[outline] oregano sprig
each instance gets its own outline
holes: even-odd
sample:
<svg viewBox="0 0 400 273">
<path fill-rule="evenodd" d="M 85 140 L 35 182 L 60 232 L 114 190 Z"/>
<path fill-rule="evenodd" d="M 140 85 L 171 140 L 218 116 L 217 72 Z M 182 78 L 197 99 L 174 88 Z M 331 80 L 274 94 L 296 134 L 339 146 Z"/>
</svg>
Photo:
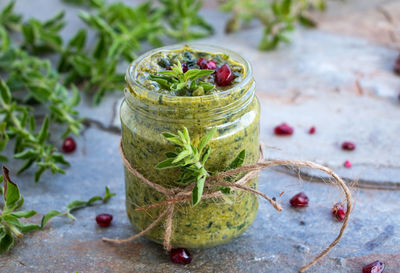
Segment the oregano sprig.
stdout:
<svg viewBox="0 0 400 273">
<path fill-rule="evenodd" d="M 214 70 L 201 69 L 190 69 L 183 73 L 182 65 L 178 59 L 177 63 L 172 65 L 170 70 L 159 71 L 158 74 L 160 75 L 150 75 L 148 78 L 158 83 L 161 87 L 174 92 L 180 95 L 189 95 L 198 96 L 206 94 L 216 86 L 207 82 L 197 80 L 208 75 L 214 73 Z"/>
<path fill-rule="evenodd" d="M 195 206 L 200 202 L 204 189 L 204 185 L 206 180 L 211 174 L 206 170 L 205 165 L 211 153 L 211 148 L 208 144 L 216 133 L 217 129 L 216 127 L 210 130 L 201 138 L 200 142 L 196 147 L 192 144 L 188 130 L 185 126 L 182 132 L 178 130 L 178 134 L 173 134 L 168 132 L 162 133 L 164 138 L 176 146 L 175 152 L 167 152 L 165 155 L 167 159 L 158 163 L 155 168 L 160 169 L 175 168 L 179 168 L 182 173 L 180 179 L 175 183 L 184 186 L 195 183 L 192 193 L 192 205 Z M 242 150 L 232 161 L 225 170 L 238 168 L 243 164 L 245 157 L 245 150 Z M 230 188 L 221 186 L 220 191 L 226 194 L 230 194 Z"/>
<path fill-rule="evenodd" d="M 69 203 L 65 212 L 60 212 L 56 210 L 51 210 L 42 217 L 41 224 L 39 225 L 31 223 L 27 223 L 26 221 L 20 222 L 21 217 L 28 219 L 37 214 L 36 210 L 18 210 L 24 205 L 24 199 L 19 190 L 18 186 L 10 178 L 8 169 L 3 166 L 2 170 L 4 175 L 0 176 L 0 181 L 4 181 L 4 186 L 0 187 L 0 191 L 2 194 L 3 204 L 0 216 L 0 254 L 1 254 L 9 250 L 14 244 L 15 237 L 20 238 L 25 234 L 31 232 L 41 229 L 43 229 L 50 219 L 57 216 L 65 215 L 75 221 L 75 217 L 71 214 L 72 210 L 92 205 L 95 201 L 102 200 L 104 204 L 115 194 L 110 192 L 107 186 L 105 189 L 106 192 L 104 197 L 99 196 L 95 196 L 86 201 L 82 201 L 76 200 Z"/>
<path fill-rule="evenodd" d="M 308 10 L 316 9 L 324 11 L 326 7 L 326 0 L 268 0 L 218 0 L 221 4 L 219 8 L 223 11 L 232 13 L 232 17 L 228 21 L 225 30 L 228 33 L 239 30 L 243 24 L 246 24 L 255 19 L 261 22 L 264 26 L 263 35 L 259 45 L 259 50 L 273 50 L 282 42 L 288 43 L 290 40 L 287 35 L 295 29 L 297 22 L 307 27 L 315 27 L 316 23 L 307 14 Z"/>
</svg>

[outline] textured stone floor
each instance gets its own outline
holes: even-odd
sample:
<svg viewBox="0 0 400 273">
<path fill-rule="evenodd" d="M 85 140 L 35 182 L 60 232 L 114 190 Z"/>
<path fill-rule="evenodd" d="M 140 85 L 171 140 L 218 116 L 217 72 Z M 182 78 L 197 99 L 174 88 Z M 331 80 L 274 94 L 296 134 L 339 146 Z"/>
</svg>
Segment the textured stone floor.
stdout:
<svg viewBox="0 0 400 273">
<path fill-rule="evenodd" d="M 393 63 L 399 52 L 400 1 L 355 0 L 330 2 L 327 13 L 316 16 L 321 26 L 314 30 L 298 29 L 292 36 L 294 42 L 267 53 L 257 51 L 256 47 L 261 35 L 261 29 L 255 24 L 245 31 L 226 36 L 222 31 L 224 21 L 229 17 L 214 10 L 214 1 L 207 1 L 205 16 L 216 23 L 217 35 L 200 42 L 217 44 L 239 52 L 252 63 L 257 84 L 257 94 L 262 105 L 261 138 L 266 147 L 266 157 L 270 159 L 305 159 L 328 165 L 345 178 L 352 187 L 355 205 L 345 236 L 332 252 L 308 272 L 361 272 L 362 266 L 378 259 L 385 261 L 388 273 L 400 272 L 400 102 L 396 99 L 400 89 L 400 78 L 392 73 Z M 31 171 L 15 178 L 26 198 L 26 206 L 44 213 L 50 208 L 60 210 L 72 199 L 86 199 L 90 196 L 102 193 L 106 184 L 117 194 L 107 205 L 99 205 L 75 212 L 77 221 L 72 222 L 65 218 L 54 218 L 45 230 L 26 235 L 9 253 L 0 256 L 0 272 L 281 272 L 295 272 L 333 240 L 341 227 L 330 215 L 330 209 L 334 203 L 344 198 L 337 186 L 330 185 L 328 179 L 320 173 L 302 170 L 303 181 L 298 180 L 298 174 L 286 169 L 263 170 L 260 179 L 260 190 L 276 198 L 284 207 L 284 212 L 278 213 L 262 200 L 256 221 L 241 237 L 227 244 L 210 249 L 193 251 L 194 261 L 188 266 L 173 265 L 159 246 L 143 239 L 124 245 L 109 245 L 101 242 L 101 236 L 126 238 L 133 233 L 125 213 L 122 164 L 118 152 L 119 129 L 118 107 L 123 93 L 114 93 L 96 109 L 85 101 L 80 105 L 80 113 L 91 120 L 82 136 L 78 138 L 78 150 L 67 157 L 71 164 L 66 175 L 45 175 L 39 184 L 34 184 Z M 59 1 L 41 1 L 17 0 L 17 9 L 27 15 L 47 18 L 63 7 Z M 310 206 L 302 210 L 293 210 L 287 205 L 290 197 L 300 191 L 304 191 L 310 196 Z M 296 128 L 293 136 L 281 138 L 273 135 L 273 126 L 285 121 Z M 113 225 L 107 229 L 98 228 L 93 218 L 100 212 L 108 212 L 114 215 Z M 82 26 L 75 16 L 76 8 L 67 7 L 67 19 L 72 22 L 64 32 L 67 38 L 75 28 Z M 352 152 L 343 152 L 339 145 L 346 140 L 354 141 L 358 148 Z M 310 126 L 317 126 L 316 135 L 306 134 Z M 342 164 L 349 159 L 354 167 L 346 170 Z M 11 164 L 12 173 L 18 169 Z M 33 219 L 40 221 L 40 214 Z"/>
</svg>

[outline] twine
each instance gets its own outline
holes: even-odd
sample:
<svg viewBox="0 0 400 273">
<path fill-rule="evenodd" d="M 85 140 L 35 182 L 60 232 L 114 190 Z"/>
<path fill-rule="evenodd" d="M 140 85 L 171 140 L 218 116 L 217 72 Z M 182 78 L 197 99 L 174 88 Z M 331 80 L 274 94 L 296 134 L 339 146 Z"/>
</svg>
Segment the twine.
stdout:
<svg viewBox="0 0 400 273">
<path fill-rule="evenodd" d="M 342 179 L 330 169 L 326 167 L 310 161 L 286 160 L 265 160 L 262 147 L 260 144 L 260 156 L 257 163 L 218 173 L 212 176 L 207 177 L 204 187 L 204 193 L 201 199 L 206 199 L 220 197 L 223 195 L 219 190 L 215 191 L 215 186 L 229 187 L 232 191 L 239 190 L 246 191 L 262 197 L 268 201 L 278 212 L 282 211 L 281 205 L 265 194 L 257 190 L 247 186 L 245 184 L 257 176 L 262 169 L 275 166 L 288 166 L 305 167 L 319 170 L 328 174 L 340 185 L 343 190 L 346 197 L 347 211 L 339 233 L 335 240 L 308 264 L 300 268 L 299 272 L 303 272 L 308 269 L 323 257 L 340 241 L 347 226 L 352 208 L 351 197 L 351 192 Z M 165 224 L 164 247 L 167 251 L 171 251 L 171 238 L 173 230 L 173 225 L 172 221 L 174 213 L 175 204 L 190 201 L 192 197 L 193 183 L 183 188 L 176 187 L 174 188 L 167 188 L 152 182 L 146 178 L 130 164 L 124 153 L 122 145 L 122 141 L 120 141 L 119 148 L 124 165 L 132 174 L 136 176 L 145 184 L 156 191 L 165 195 L 166 200 L 142 207 L 136 208 L 136 210 L 145 210 L 157 207 L 165 207 L 165 210 L 146 228 L 137 234 L 125 239 L 120 239 L 102 238 L 103 241 L 115 243 L 122 243 L 129 242 L 137 238 L 142 236 L 157 225 L 166 216 Z M 223 179 L 240 173 L 247 173 L 236 182 L 228 182 Z"/>
</svg>

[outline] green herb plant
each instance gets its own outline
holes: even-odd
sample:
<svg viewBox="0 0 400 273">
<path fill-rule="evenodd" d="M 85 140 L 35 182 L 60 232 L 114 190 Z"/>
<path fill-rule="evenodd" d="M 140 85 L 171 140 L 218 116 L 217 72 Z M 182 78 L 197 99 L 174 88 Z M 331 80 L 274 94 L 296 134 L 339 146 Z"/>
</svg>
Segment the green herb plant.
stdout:
<svg viewBox="0 0 400 273">
<path fill-rule="evenodd" d="M 232 13 L 232 17 L 227 22 L 225 30 L 228 33 L 239 30 L 241 26 L 250 22 L 255 18 L 264 25 L 263 36 L 259 44 L 259 50 L 270 50 L 274 49 L 282 42 L 291 42 L 287 35 L 295 29 L 296 23 L 299 23 L 307 27 L 315 27 L 316 23 L 307 14 L 309 10 L 317 9 L 323 11 L 326 9 L 326 0 L 244 0 L 220 0 L 220 10 Z"/>
<path fill-rule="evenodd" d="M 164 17 L 165 17 L 168 24 L 165 25 L 166 32 L 170 37 L 174 38 L 178 41 L 184 41 L 202 38 L 206 37 L 214 33 L 212 26 L 208 23 L 200 16 L 199 17 L 199 12 L 204 2 L 200 0 L 158 0 L 162 5 Z"/>
<path fill-rule="evenodd" d="M 0 216 L 0 254 L 1 254 L 9 250 L 14 244 L 14 238 L 21 238 L 24 234 L 38 230 L 43 229 L 50 219 L 56 216 L 66 215 L 73 220 L 76 218 L 70 213 L 76 209 L 92 205 L 96 201 L 100 200 L 104 203 L 108 201 L 114 194 L 109 191 L 108 187 L 105 188 L 106 192 L 104 197 L 99 196 L 95 196 L 86 201 L 81 201 L 77 200 L 73 201 L 68 204 L 65 212 L 60 212 L 56 210 L 52 210 L 45 214 L 42 218 L 40 225 L 29 223 L 19 220 L 22 218 L 28 219 L 37 214 L 36 210 L 18 210 L 24 205 L 24 199 L 19 190 L 18 186 L 9 178 L 9 170 L 3 166 L 3 176 L 0 176 L 0 182 L 4 180 L 4 187 L 0 187 L 0 191 L 3 197 L 3 204 Z"/>
<path fill-rule="evenodd" d="M 179 60 L 177 60 L 177 64 L 172 65 L 170 70 L 159 71 L 158 74 L 160 75 L 150 75 L 148 78 L 158 83 L 161 87 L 166 89 L 172 91 L 178 95 L 182 96 L 186 95 L 199 96 L 206 94 L 216 86 L 207 82 L 203 82 L 198 80 L 199 79 L 214 73 L 214 70 L 201 69 L 189 69 L 188 71 L 184 72 L 181 64 Z"/>
<path fill-rule="evenodd" d="M 69 164 L 50 142 L 50 128 L 55 122 L 64 125 L 64 137 L 70 133 L 79 134 L 82 127 L 82 122 L 75 108 L 79 103 L 80 97 L 78 90 L 73 86 L 69 89 L 61 83 L 61 76 L 53 67 L 49 60 L 32 55 L 47 52 L 57 52 L 62 46 L 62 41 L 59 32 L 65 24 L 63 20 L 63 12 L 48 20 L 43 22 L 33 19 L 22 23 L 22 17 L 13 11 L 15 1 L 10 1 L 0 13 L 0 118 L 0 153 L 5 150 L 7 146 L 14 144 L 14 158 L 24 161 L 18 173 L 23 171 L 36 164 L 35 181 L 39 180 L 42 174 L 48 169 L 53 173 L 66 173 L 61 167 Z M 10 32 L 21 32 L 23 42 L 19 44 L 10 39 Z M 0 162 L 7 162 L 10 158 L 4 154 L 0 154 Z M 36 125 L 40 121 L 40 126 Z"/>
<path fill-rule="evenodd" d="M 205 164 L 211 153 L 211 148 L 208 144 L 218 129 L 215 127 L 206 133 L 197 146 L 192 145 L 188 130 L 185 126 L 183 132 L 178 130 L 178 135 L 167 132 L 163 133 L 162 134 L 166 140 L 172 143 L 176 146 L 175 152 L 168 152 L 164 155 L 168 158 L 154 166 L 158 169 L 179 168 L 182 173 L 180 179 L 175 183 L 182 186 L 186 186 L 192 183 L 195 183 L 192 194 L 192 205 L 195 206 L 200 202 L 204 189 L 205 180 L 212 174 L 205 169 Z M 229 165 L 226 170 L 233 169 L 239 167 L 243 164 L 245 157 L 245 149 L 238 154 L 238 155 Z M 231 189 L 227 187 L 221 187 L 220 190 L 222 193 L 229 194 Z"/>
<path fill-rule="evenodd" d="M 73 83 L 78 85 L 84 90 L 94 93 L 93 102 L 98 105 L 107 93 L 116 90 L 122 90 L 124 83 L 124 74 L 119 72 L 118 65 L 123 61 L 130 62 L 136 58 L 136 53 L 141 51 L 143 44 L 149 44 L 153 47 L 163 46 L 162 40 L 168 36 L 178 41 L 195 39 L 207 36 L 212 33 L 212 27 L 199 16 L 198 12 L 202 5 L 202 1 L 184 0 L 160 0 L 157 6 L 153 1 L 146 1 L 134 7 L 119 2 L 107 4 L 101 0 L 89 0 L 90 6 L 94 8 L 95 12 L 80 11 L 79 16 L 89 27 L 95 31 L 96 36 L 94 46 L 87 51 L 84 46 L 86 38 L 82 31 L 77 33 L 68 44 L 62 53 L 62 57 L 58 66 L 60 72 L 67 72 L 66 84 Z M 73 0 L 72 2 L 85 4 L 81 1 Z"/>
</svg>

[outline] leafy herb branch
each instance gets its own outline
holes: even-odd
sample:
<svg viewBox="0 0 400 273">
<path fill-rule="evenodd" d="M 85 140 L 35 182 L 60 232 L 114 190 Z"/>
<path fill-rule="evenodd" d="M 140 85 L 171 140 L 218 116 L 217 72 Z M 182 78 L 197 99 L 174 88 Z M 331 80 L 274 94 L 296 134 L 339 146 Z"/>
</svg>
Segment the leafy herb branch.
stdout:
<svg viewBox="0 0 400 273">
<path fill-rule="evenodd" d="M 282 42 L 291 42 L 287 35 L 295 29 L 296 23 L 299 23 L 307 27 L 315 27 L 316 23 L 306 14 L 310 10 L 317 9 L 323 12 L 326 8 L 326 0 L 272 0 L 268 1 L 262 0 L 220 0 L 220 7 L 222 11 L 228 12 L 232 13 L 232 18 L 226 23 L 226 33 L 237 31 L 242 25 L 250 22 L 255 18 L 264 25 L 263 36 L 259 45 L 259 50 L 270 50 L 274 49 Z"/>
<path fill-rule="evenodd" d="M 0 182 L 4 180 L 4 187 L 0 187 L 0 191 L 3 197 L 3 205 L 0 216 L 0 254 L 1 254 L 9 250 L 14 244 L 15 237 L 20 238 L 25 234 L 31 232 L 41 229 L 43 229 L 50 219 L 56 216 L 66 215 L 73 220 L 76 218 L 70 213 L 76 209 L 92 205 L 96 201 L 102 200 L 105 204 L 114 194 L 109 191 L 108 187 L 105 188 L 106 192 L 104 197 L 98 196 L 93 197 L 87 201 L 82 201 L 76 200 L 69 203 L 65 212 L 60 212 L 56 210 L 52 210 L 45 214 L 42 218 L 40 225 L 20 221 L 21 218 L 29 219 L 38 213 L 34 210 L 18 210 L 24 205 L 24 199 L 20 192 L 18 186 L 9 178 L 9 170 L 3 166 L 3 176 L 0 176 Z"/>
<path fill-rule="evenodd" d="M 206 133 L 197 146 L 191 145 L 191 140 L 187 128 L 184 126 L 183 131 L 178 131 L 178 135 L 166 132 L 162 134 L 166 140 L 176 145 L 176 148 L 175 152 L 167 152 L 166 155 L 167 159 L 157 164 L 155 168 L 159 169 L 176 168 L 180 168 L 182 174 L 179 180 L 175 182 L 179 185 L 186 186 L 192 183 L 195 183 L 192 194 L 192 205 L 195 206 L 200 202 L 204 189 L 204 185 L 206 180 L 211 174 L 206 170 L 205 165 L 211 153 L 211 147 L 207 145 L 213 137 L 217 130 L 215 127 Z M 233 169 L 239 167 L 243 164 L 245 157 L 245 151 L 243 149 L 225 170 Z M 220 189 L 222 193 L 229 194 L 230 190 L 227 186 Z"/>
<path fill-rule="evenodd" d="M 183 71 L 182 65 L 178 59 L 177 64 L 171 65 L 171 70 L 160 71 L 157 73 L 162 76 L 156 75 L 150 75 L 149 78 L 154 81 L 155 81 L 162 87 L 168 90 L 173 91 L 180 95 L 184 95 L 191 92 L 193 96 L 197 96 L 206 94 L 216 86 L 207 82 L 197 81 L 201 78 L 209 75 L 215 72 L 213 70 L 209 70 L 191 69 L 184 72 Z"/>
</svg>

